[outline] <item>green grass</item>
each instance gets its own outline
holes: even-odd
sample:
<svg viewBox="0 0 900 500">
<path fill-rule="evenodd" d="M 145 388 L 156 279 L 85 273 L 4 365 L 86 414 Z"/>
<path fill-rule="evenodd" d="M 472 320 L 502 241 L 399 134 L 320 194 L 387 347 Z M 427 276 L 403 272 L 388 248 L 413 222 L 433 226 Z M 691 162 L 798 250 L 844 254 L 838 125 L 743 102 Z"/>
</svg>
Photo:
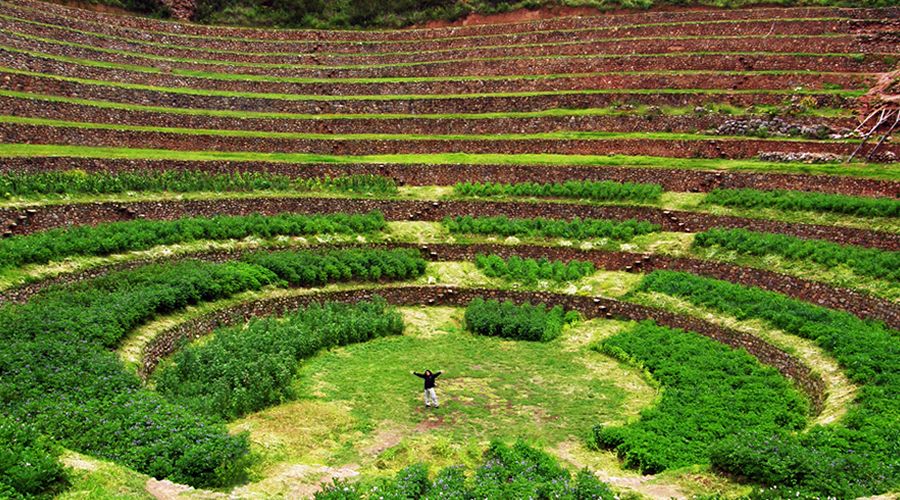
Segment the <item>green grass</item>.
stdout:
<svg viewBox="0 0 900 500">
<path fill-rule="evenodd" d="M 354 120 L 358 119 L 377 120 L 412 119 L 420 120 L 473 119 L 522 119 L 579 116 L 641 116 L 655 114 L 657 109 L 663 116 L 686 116 L 694 113 L 694 107 L 680 107 L 664 106 L 657 108 L 645 105 L 635 106 L 626 110 L 616 106 L 574 109 L 554 108 L 539 111 L 515 112 L 409 114 L 394 113 L 346 114 L 315 114 L 263 112 L 152 106 L 101 100 L 94 100 L 6 90 L 0 89 L 0 96 L 44 102 L 72 104 L 97 108 L 182 115 L 250 119 L 309 120 Z M 773 113 L 779 112 L 776 106 L 754 106 L 743 108 L 720 103 L 707 103 L 702 106 L 710 112 L 731 116 L 740 116 Z M 852 117 L 852 110 L 836 108 L 814 108 L 798 114 L 802 116 L 817 116 L 825 118 Z"/>
<path fill-rule="evenodd" d="M 299 399 L 274 410 L 283 412 L 294 406 L 306 409 L 288 426 L 270 426 L 265 412 L 235 423 L 234 428 L 251 429 L 251 440 L 288 443 L 294 437 L 318 414 L 339 408 L 350 431 L 332 435 L 334 439 L 308 443 L 314 449 L 290 446 L 266 446 L 268 462 L 278 462 L 312 455 L 325 458 L 326 463 L 355 463 L 379 469 L 399 469 L 417 458 L 411 453 L 423 440 L 456 443 L 483 442 L 493 438 L 512 438 L 523 436 L 552 445 L 583 436 L 595 421 L 624 422 L 655 400 L 655 390 L 644 383 L 640 372 L 588 350 L 586 345 L 623 328 L 624 322 L 589 322 L 567 329 L 562 337 L 550 343 L 515 342 L 474 336 L 461 330 L 461 310 L 446 308 L 402 308 L 408 327 L 405 335 L 332 350 L 301 363 L 294 386 Z M 443 405 L 427 414 L 421 401 L 421 381 L 408 373 L 427 367 L 446 371 L 438 380 L 438 395 Z M 435 456 L 442 464 L 450 457 Z"/>
<path fill-rule="evenodd" d="M 762 35 L 682 36 L 670 37 L 654 36 L 618 37 L 583 39 L 577 41 L 487 45 L 475 47 L 466 47 L 422 50 L 418 51 L 361 52 L 331 52 L 317 51 L 315 55 L 330 57 L 378 57 L 397 56 L 497 49 L 565 46 L 619 41 L 696 40 L 718 40 L 758 38 L 773 39 L 790 39 L 794 38 L 805 39 L 832 38 L 846 36 L 839 33 L 823 33 L 814 35 L 791 34 L 787 35 Z M 79 30 L 67 26 L 45 23 L 14 16 L 0 14 L 0 18 L 16 22 L 55 29 L 102 39 L 120 41 L 128 43 L 170 49 L 212 53 L 262 57 L 273 56 L 297 56 L 311 54 L 307 52 L 260 52 L 227 50 L 171 44 L 124 37 L 86 30 Z"/>
<path fill-rule="evenodd" d="M 310 64 L 259 63 L 205 59 L 180 58 L 123 50 L 111 49 L 85 44 L 36 36 L 12 30 L 5 30 L 9 34 L 27 40 L 102 53 L 149 60 L 200 65 L 224 65 L 236 67 L 271 69 L 359 70 L 429 66 L 477 62 L 492 62 L 530 60 L 589 59 L 616 59 L 662 57 L 713 56 L 775 56 L 849 58 L 854 60 L 867 55 L 860 53 L 768 52 L 763 51 L 747 52 L 708 51 L 612 54 L 604 53 L 565 55 L 526 55 L 464 58 L 421 61 L 383 63 L 326 65 Z"/>
<path fill-rule="evenodd" d="M 166 133 L 192 136 L 199 135 L 271 139 L 330 140 L 423 141 L 427 140 L 450 141 L 558 140 L 670 140 L 674 141 L 713 140 L 719 141 L 736 140 L 749 140 L 745 137 L 702 134 L 659 132 L 615 132 L 593 131 L 562 131 L 539 133 L 513 134 L 406 134 L 360 133 L 334 134 L 258 131 L 252 130 L 204 129 L 148 126 L 67 121 L 51 119 L 0 115 L 0 123 L 82 129 Z M 772 138 L 752 138 L 758 141 L 787 142 L 807 142 L 809 139 L 790 137 L 774 137 Z M 844 140 L 823 140 L 815 142 L 830 143 L 859 143 L 858 138 Z"/>
<path fill-rule="evenodd" d="M 112 500 L 153 500 L 154 498 L 144 487 L 150 478 L 120 465 L 86 456 L 72 451 L 67 451 L 63 454 L 62 461 L 69 469 L 70 484 L 66 491 L 55 497 L 59 500 L 79 500 L 83 499 Z"/>
<path fill-rule="evenodd" d="M 150 160 L 209 161 L 264 161 L 298 163 L 332 163 L 339 164 L 362 163 L 401 164 L 457 164 L 461 165 L 482 164 L 514 165 L 519 164 L 550 165 L 589 165 L 681 169 L 752 171 L 834 175 L 839 175 L 887 180 L 900 180 L 900 164 L 806 164 L 767 162 L 752 159 L 738 160 L 672 158 L 645 156 L 603 155 L 513 154 L 480 154 L 458 153 L 424 154 L 394 154 L 349 156 L 296 153 L 267 153 L 200 151 L 52 145 L 0 144 L 0 157 L 57 157 Z"/>
</svg>

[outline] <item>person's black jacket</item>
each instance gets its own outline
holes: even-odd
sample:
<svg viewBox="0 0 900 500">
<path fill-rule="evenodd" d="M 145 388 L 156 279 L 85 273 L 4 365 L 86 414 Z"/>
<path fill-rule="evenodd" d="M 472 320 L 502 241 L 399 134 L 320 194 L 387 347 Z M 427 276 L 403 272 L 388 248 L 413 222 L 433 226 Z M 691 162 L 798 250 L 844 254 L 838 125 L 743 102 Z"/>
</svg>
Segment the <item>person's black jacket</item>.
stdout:
<svg viewBox="0 0 900 500">
<path fill-rule="evenodd" d="M 429 374 L 419 373 L 413 372 L 416 376 L 424 379 L 424 389 L 430 389 L 435 387 L 435 379 L 443 372 L 439 371 L 438 372 Z"/>
</svg>

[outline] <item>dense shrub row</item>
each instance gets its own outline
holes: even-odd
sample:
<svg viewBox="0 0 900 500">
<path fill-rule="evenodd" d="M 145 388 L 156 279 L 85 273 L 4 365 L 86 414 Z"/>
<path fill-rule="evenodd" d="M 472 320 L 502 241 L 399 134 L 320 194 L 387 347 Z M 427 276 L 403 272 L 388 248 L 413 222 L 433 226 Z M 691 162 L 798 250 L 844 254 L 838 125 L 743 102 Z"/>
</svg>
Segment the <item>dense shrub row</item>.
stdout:
<svg viewBox="0 0 900 500">
<path fill-rule="evenodd" d="M 423 464 L 416 464 L 399 471 L 396 476 L 367 487 L 343 482 L 337 482 L 316 495 L 317 500 L 389 499 L 394 500 L 419 499 L 453 499 L 457 500 L 493 498 L 500 499 L 527 499 L 600 500 L 618 498 L 613 491 L 588 470 L 582 470 L 574 477 L 552 456 L 521 441 L 509 446 L 495 440 L 484 453 L 483 462 L 468 479 L 462 466 L 453 466 L 445 468 L 438 472 L 433 480 L 429 478 L 428 467 Z"/>
<path fill-rule="evenodd" d="M 4 443 L 0 450 L 0 498 L 9 499 L 44 497 L 65 484 L 67 475 L 58 460 L 58 451 L 42 436 L 29 426 L 19 424 L 0 415 L 0 443 Z"/>
<path fill-rule="evenodd" d="M 900 345 L 897 332 L 848 314 L 787 298 L 780 294 L 683 273 L 657 271 L 646 276 L 640 286 L 641 290 L 670 294 L 741 319 L 762 319 L 792 334 L 813 340 L 838 360 L 850 380 L 861 386 L 854 404 L 839 423 L 825 427 L 818 426 L 800 436 L 763 430 L 745 430 L 717 444 L 712 451 L 712 465 L 718 469 L 765 485 L 792 488 L 791 496 L 852 498 L 877 494 L 900 488 Z M 767 490 L 761 497 L 777 497 L 780 493 Z"/>
<path fill-rule="evenodd" d="M 495 336 L 520 340 L 541 341 L 551 340 L 559 336 L 564 325 L 576 321 L 579 317 L 577 312 L 573 311 L 565 312 L 561 306 L 555 306 L 549 309 L 543 304 L 533 305 L 529 303 L 517 305 L 510 301 L 485 300 L 479 297 L 472 300 L 466 308 L 464 316 L 466 328 L 477 334 L 489 336 Z"/>
<path fill-rule="evenodd" d="M 377 297 L 372 301 L 351 305 L 336 303 L 313 305 L 281 318 L 256 319 L 245 325 L 217 330 L 210 342 L 187 346 L 176 354 L 171 363 L 158 372 L 157 389 L 169 399 L 201 413 L 232 419 L 291 398 L 290 384 L 294 377 L 298 360 L 311 356 L 320 349 L 364 341 L 388 335 L 400 335 L 403 331 L 402 317 L 395 311 L 390 310 L 383 299 Z"/>
<path fill-rule="evenodd" d="M 133 191 L 138 192 L 234 192 L 267 190 L 290 191 L 323 191 L 358 192 L 376 194 L 396 194 L 397 188 L 393 179 L 375 175 L 356 175 L 332 178 L 300 179 L 285 175 L 257 172 L 213 173 L 198 171 L 169 170 L 158 172 L 88 173 L 80 170 L 31 173 L 0 173 L 0 196 L 5 198 L 53 194 L 67 195 L 84 194 L 109 194 Z"/>
<path fill-rule="evenodd" d="M 650 202 L 658 200 L 663 190 L 661 186 L 657 184 L 604 181 L 579 181 L 572 180 L 560 183 L 540 183 L 530 182 L 510 184 L 498 183 L 476 183 L 468 182 L 455 184 L 454 190 L 457 194 L 468 196 L 529 196 L 586 199 L 598 201 L 629 201 Z"/>
<path fill-rule="evenodd" d="M 664 388 L 661 401 L 653 408 L 643 411 L 639 421 L 620 427 L 594 427 L 594 436 L 598 446 L 615 450 L 626 466 L 650 473 L 695 464 L 709 463 L 709 446 L 740 431 L 773 432 L 782 429 L 795 430 L 803 427 L 808 409 L 805 399 L 774 369 L 760 364 L 758 360 L 743 350 L 735 350 L 699 334 L 661 327 L 647 320 L 630 330 L 604 340 L 597 349 L 619 359 L 632 362 L 645 368 Z"/>
<path fill-rule="evenodd" d="M 490 277 L 500 277 L 528 284 L 532 284 L 540 280 L 548 280 L 557 282 L 574 281 L 594 273 L 595 267 L 592 262 L 573 260 L 567 263 L 557 260 L 552 262 L 545 258 L 537 259 L 526 259 L 516 256 L 512 256 L 505 260 L 501 257 L 496 255 L 479 255 L 475 259 L 475 265 Z"/>
<path fill-rule="evenodd" d="M 796 260 L 807 260 L 830 267 L 843 265 L 862 275 L 893 281 L 900 279 L 900 252 L 895 252 L 834 243 L 828 241 L 800 238 L 781 234 L 761 233 L 740 229 L 712 229 L 696 235 L 693 245 L 697 247 L 718 247 L 744 254 L 756 256 L 777 255 Z"/>
<path fill-rule="evenodd" d="M 409 249 L 382 250 L 378 249 L 352 249 L 323 252 L 306 252 L 288 251 L 271 253 L 259 252 L 243 256 L 242 261 L 266 268 L 293 286 L 309 286 L 322 285 L 329 282 L 356 280 L 405 279 L 419 276 L 425 272 L 426 262 L 416 250 Z"/>
<path fill-rule="evenodd" d="M 96 226 L 82 226 L 56 229 L 0 240 L 0 268 L 16 267 L 26 264 L 41 264 L 76 255 L 106 255 L 118 252 L 140 250 L 155 246 L 203 240 L 239 239 L 249 236 L 269 237 L 281 235 L 301 235 L 323 233 L 335 233 L 350 234 L 378 231 L 385 227 L 385 219 L 379 211 L 361 215 L 334 214 L 320 215 L 305 215 L 285 213 L 273 216 L 252 215 L 248 216 L 225 216 L 185 218 L 172 221 L 139 220 L 101 224 Z"/>
<path fill-rule="evenodd" d="M 646 234 L 658 231 L 660 226 L 644 221 L 628 220 L 619 222 L 602 219 L 583 219 L 561 220 L 540 218 L 526 219 L 512 219 L 505 216 L 485 217 L 458 216 L 454 218 L 445 218 L 443 223 L 451 233 L 490 234 L 505 236 L 554 237 L 578 239 L 605 238 L 627 241 L 638 235 Z"/>
<path fill-rule="evenodd" d="M 873 198 L 824 193 L 787 190 L 725 189 L 714 189 L 704 197 L 704 203 L 743 208 L 774 208 L 784 210 L 797 210 L 819 212 L 828 212 L 867 217 L 900 217 L 900 200 L 888 198 Z"/>
<path fill-rule="evenodd" d="M 156 315 L 177 311 L 191 304 L 223 298 L 271 284 L 282 284 L 291 278 L 278 278 L 285 265 L 273 265 L 275 272 L 264 267 L 263 260 L 248 258 L 251 262 L 213 263 L 194 261 L 146 266 L 62 287 L 48 289 L 25 304 L 0 306 L 0 412 L 18 421 L 32 422 L 40 432 L 60 441 L 64 446 L 123 464 L 150 475 L 199 486 L 223 485 L 241 479 L 248 462 L 247 436 L 230 434 L 216 420 L 167 401 L 159 394 L 142 389 L 137 376 L 123 368 L 117 356 L 106 349 L 117 344 L 125 334 Z M 335 252 L 320 260 L 304 260 L 309 265 L 326 265 L 338 260 L 362 266 L 412 259 L 405 251 L 400 259 L 361 257 L 358 251 L 349 251 L 350 257 L 342 260 Z M 354 269 L 348 277 L 369 277 L 374 274 L 368 269 Z"/>
</svg>

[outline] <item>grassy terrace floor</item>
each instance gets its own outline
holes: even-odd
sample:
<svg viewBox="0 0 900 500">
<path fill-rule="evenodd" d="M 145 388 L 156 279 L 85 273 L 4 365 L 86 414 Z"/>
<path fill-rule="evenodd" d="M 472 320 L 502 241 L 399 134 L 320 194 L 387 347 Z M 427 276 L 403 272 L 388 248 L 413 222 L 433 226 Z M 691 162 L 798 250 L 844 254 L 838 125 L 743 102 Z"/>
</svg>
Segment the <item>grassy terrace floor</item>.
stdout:
<svg viewBox="0 0 900 500">
<path fill-rule="evenodd" d="M 297 164 L 300 169 L 303 163 L 326 163 L 443 164 L 490 164 L 513 165 L 520 164 L 557 165 L 584 165 L 711 170 L 723 170 L 838 175 L 886 180 L 900 180 L 900 167 L 896 164 L 856 163 L 849 165 L 836 163 L 812 164 L 770 162 L 749 159 L 743 160 L 688 159 L 642 156 L 626 156 L 531 154 L 479 154 L 457 153 L 429 154 L 397 154 L 354 156 L 342 156 L 296 153 L 265 153 L 167 150 L 105 147 L 18 144 L 0 143 L 0 157 L 63 157 L 109 159 L 134 159 L 204 161 L 268 161 Z"/>
</svg>

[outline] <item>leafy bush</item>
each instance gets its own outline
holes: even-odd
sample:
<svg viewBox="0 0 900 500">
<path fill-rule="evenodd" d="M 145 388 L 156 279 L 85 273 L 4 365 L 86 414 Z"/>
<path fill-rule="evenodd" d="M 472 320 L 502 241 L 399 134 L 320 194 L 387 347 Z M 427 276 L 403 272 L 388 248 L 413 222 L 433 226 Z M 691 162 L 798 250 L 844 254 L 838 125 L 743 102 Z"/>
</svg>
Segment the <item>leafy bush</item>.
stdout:
<svg viewBox="0 0 900 500">
<path fill-rule="evenodd" d="M 160 396 L 143 388 L 134 373 L 124 370 L 117 356 L 108 350 L 127 332 L 157 314 L 174 311 L 202 300 L 212 300 L 277 281 L 277 277 L 267 270 L 244 263 L 218 264 L 188 261 L 176 264 L 152 265 L 46 291 L 23 305 L 7 305 L 0 309 L 0 412 L 14 419 L 31 422 L 37 430 L 60 441 L 66 447 L 112 460 L 146 473 L 196 485 L 222 485 L 241 478 L 249 450 L 246 436 L 230 436 L 225 428 L 164 401 Z"/>
<path fill-rule="evenodd" d="M 490 300 L 486 301 L 479 297 L 472 300 L 466 308 L 464 317 L 466 328 L 479 335 L 496 336 L 520 340 L 541 341 L 551 340 L 559 336 L 564 325 L 576 321 L 579 313 L 572 311 L 565 313 L 562 307 L 557 305 L 548 310 L 544 304 L 532 305 L 528 303 L 517 305 L 510 301 L 500 302 L 496 300 Z"/>
<path fill-rule="evenodd" d="M 545 258 L 537 259 L 526 259 L 516 256 L 512 256 L 505 260 L 501 257 L 496 255 L 477 255 L 475 259 L 476 266 L 484 272 L 488 277 L 501 277 L 531 285 L 539 280 L 548 280 L 557 282 L 574 281 L 594 273 L 595 268 L 592 262 L 574 260 L 567 263 L 557 260 L 551 262 Z"/>
<path fill-rule="evenodd" d="M 423 464 L 416 464 L 399 471 L 395 477 L 368 487 L 338 481 L 315 495 L 316 500 L 397 499 L 446 499 L 457 500 L 484 498 L 528 498 L 577 500 L 592 499 L 612 499 L 617 497 L 608 486 L 587 470 L 580 471 L 575 478 L 552 456 L 520 441 L 510 446 L 494 440 L 484 454 L 483 463 L 476 469 L 472 478 L 467 481 L 464 469 L 460 466 L 447 467 L 438 472 L 434 480 L 428 480 L 428 468 Z"/>
<path fill-rule="evenodd" d="M 576 239 L 605 238 L 627 241 L 638 235 L 646 234 L 658 231 L 660 226 L 644 221 L 628 220 L 619 222 L 601 219 L 583 219 L 575 218 L 570 221 L 540 218 L 526 219 L 511 219 L 504 216 L 486 217 L 458 216 L 454 218 L 445 218 L 443 223 L 451 233 L 488 234 L 495 234 L 503 236 L 560 237 Z"/>
<path fill-rule="evenodd" d="M 897 341 L 897 332 L 875 323 L 864 321 L 852 315 L 788 298 L 780 294 L 683 273 L 656 271 L 644 277 L 639 290 L 664 293 L 682 298 L 694 304 L 723 312 L 741 319 L 762 319 L 789 333 L 813 340 L 838 361 L 852 382 L 861 385 L 854 404 L 840 422 L 829 426 L 818 426 L 806 433 L 795 437 L 778 432 L 740 432 L 713 447 L 711 458 L 714 468 L 769 486 L 789 487 L 804 496 L 851 498 L 872 495 L 894 490 L 900 485 L 900 395 L 900 345 Z M 777 494 L 769 491 L 759 493 L 764 498 Z"/>
<path fill-rule="evenodd" d="M 775 208 L 785 210 L 797 210 L 819 212 L 828 212 L 866 217 L 900 217 L 900 200 L 888 198 L 872 198 L 834 194 L 786 190 L 714 189 L 704 197 L 704 203 L 743 208 Z"/>
<path fill-rule="evenodd" d="M 370 340 L 378 337 L 403 334 L 402 316 L 389 309 L 383 299 L 376 298 L 372 301 L 351 305 L 336 303 L 310 306 L 281 318 L 254 319 L 249 324 L 217 330 L 209 342 L 188 345 L 174 356 L 171 364 L 158 371 L 157 390 L 171 400 L 201 413 L 232 419 L 293 397 L 290 386 L 298 360 L 308 357 L 325 348 Z"/>
<path fill-rule="evenodd" d="M 252 236 L 269 237 L 279 235 L 298 235 L 322 233 L 335 233 L 352 234 L 383 230 L 385 223 L 383 215 L 378 211 L 362 215 L 333 214 L 323 215 L 300 215 L 287 213 L 268 217 L 260 215 L 240 216 L 225 216 L 184 218 L 173 221 L 160 221 L 140 220 L 56 229 L 0 240 L 0 268 L 20 266 L 26 264 L 40 264 L 75 255 L 106 255 L 118 252 L 147 249 L 159 245 L 165 245 L 207 239 L 213 240 L 236 239 Z"/>
<path fill-rule="evenodd" d="M 298 179 L 286 175 L 254 172 L 216 173 L 197 171 L 170 170 L 155 172 L 89 173 L 78 170 L 32 173 L 0 173 L 0 196 L 7 198 L 25 196 L 56 194 L 104 194 L 130 192 L 196 192 L 203 191 L 226 192 L 239 192 L 264 190 L 361 192 L 375 194 L 393 194 L 398 191 L 393 179 L 375 175 L 354 175 L 345 177 L 309 179 Z"/>
<path fill-rule="evenodd" d="M 243 261 L 268 269 L 293 286 L 313 286 L 337 281 L 358 280 L 405 279 L 419 276 L 424 273 L 426 262 L 417 251 L 410 249 L 383 250 L 375 249 L 352 249 L 321 252 L 306 251 L 260 252 L 243 256 Z"/>
<path fill-rule="evenodd" d="M 0 498 L 22 498 L 46 496 L 66 483 L 66 474 L 58 459 L 58 452 L 45 439 L 29 426 L 0 416 L 0 441 L 3 445 L 0 449 Z"/>
<path fill-rule="evenodd" d="M 709 446 L 740 431 L 772 431 L 803 428 L 807 403 L 775 369 L 761 365 L 758 360 L 743 350 L 735 350 L 698 334 L 660 327 L 647 320 L 629 331 L 605 339 L 597 349 L 619 359 L 638 363 L 650 372 L 664 388 L 661 401 L 653 408 L 643 411 L 639 421 L 620 427 L 595 426 L 594 435 L 597 445 L 615 450 L 626 466 L 638 469 L 645 473 L 656 473 L 666 469 L 709 462 Z"/>
<path fill-rule="evenodd" d="M 893 281 L 900 280 L 900 252 L 896 252 L 834 243 L 827 241 L 806 239 L 780 234 L 760 233 L 739 229 L 712 229 L 696 235 L 693 245 L 697 247 L 710 247 L 715 246 L 753 256 L 779 255 L 790 259 L 807 260 L 830 267 L 844 265 L 862 275 Z"/>
<path fill-rule="evenodd" d="M 530 182 L 513 184 L 493 183 L 457 183 L 454 188 L 455 193 L 466 196 L 529 196 L 586 199 L 598 201 L 629 201 L 650 202 L 658 200 L 662 193 L 662 188 L 659 184 L 621 183 L 610 181 L 567 181 L 560 183 L 534 183 Z"/>
<path fill-rule="evenodd" d="M 27 304 L 0 306 L 0 413 L 20 421 L 32 422 L 37 430 L 60 441 L 64 446 L 126 465 L 142 472 L 197 486 L 221 486 L 242 479 L 248 462 L 249 445 L 245 435 L 231 435 L 216 420 L 167 401 L 160 395 L 143 389 L 136 376 L 123 368 L 117 356 L 106 349 L 115 346 L 125 334 L 156 315 L 177 311 L 191 304 L 223 298 L 272 284 L 302 284 L 291 277 L 279 278 L 291 261 L 306 266 L 335 266 L 342 271 L 313 274 L 338 279 L 410 276 L 423 271 L 425 261 L 406 250 L 394 252 L 349 250 L 306 259 L 302 251 L 294 261 L 287 251 L 270 260 L 250 255 L 247 262 L 212 263 L 195 261 L 145 266 L 70 285 L 52 288 L 33 297 Z"/>
</svg>

